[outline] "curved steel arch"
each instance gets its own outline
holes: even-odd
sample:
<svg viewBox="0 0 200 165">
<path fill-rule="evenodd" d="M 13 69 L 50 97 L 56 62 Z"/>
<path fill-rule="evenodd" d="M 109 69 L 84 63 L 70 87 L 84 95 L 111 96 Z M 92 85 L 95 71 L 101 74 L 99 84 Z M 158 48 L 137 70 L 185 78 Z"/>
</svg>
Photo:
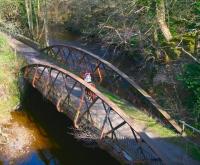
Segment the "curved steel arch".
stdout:
<svg viewBox="0 0 200 165">
<path fill-rule="evenodd" d="M 182 133 L 182 129 L 170 115 L 159 106 L 155 100 L 136 83 L 125 74 L 117 68 L 110 63 L 106 61 L 94 54 L 78 47 L 73 46 L 69 45 L 54 45 L 43 49 L 42 48 L 41 52 L 48 54 L 59 62 L 66 64 L 66 68 L 71 71 L 74 72 L 80 76 L 83 71 L 89 71 L 93 73 L 94 81 L 107 89 L 112 92 L 129 101 L 134 105 L 140 109 L 142 109 L 147 112 L 151 115 L 158 118 L 172 126 L 178 133 Z"/>
<path fill-rule="evenodd" d="M 131 163 L 140 162 L 144 162 L 152 164 L 161 164 L 165 161 L 161 154 L 156 149 L 152 142 L 140 129 L 136 127 L 132 120 L 117 106 L 100 92 L 89 84 L 83 80 L 79 77 L 68 71 L 54 65 L 52 65 L 46 62 L 41 62 L 43 63 L 27 65 L 21 69 L 24 78 L 31 83 L 33 87 L 37 88 L 44 96 L 57 106 L 58 111 L 66 114 L 70 119 L 74 121 L 75 126 L 83 125 L 84 124 L 88 124 L 95 128 L 96 132 L 101 140 L 107 144 L 118 147 L 131 158 Z M 88 99 L 85 93 L 85 89 L 86 89 L 93 93 L 96 97 L 92 100 Z"/>
</svg>

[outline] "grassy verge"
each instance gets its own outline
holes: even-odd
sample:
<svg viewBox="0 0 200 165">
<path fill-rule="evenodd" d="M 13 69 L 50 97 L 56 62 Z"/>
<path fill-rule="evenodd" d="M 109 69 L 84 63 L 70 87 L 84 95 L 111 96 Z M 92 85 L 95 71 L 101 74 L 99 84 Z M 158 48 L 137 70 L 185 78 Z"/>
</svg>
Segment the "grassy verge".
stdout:
<svg viewBox="0 0 200 165">
<path fill-rule="evenodd" d="M 157 120 L 149 116 L 132 105 L 125 100 L 115 95 L 114 95 L 108 91 L 104 90 L 105 89 L 100 88 L 101 92 L 102 92 L 111 100 L 116 104 L 129 116 L 139 123 L 145 126 L 145 129 L 149 131 L 153 132 L 161 137 L 163 137 L 164 138 L 177 136 L 177 134 L 171 130 L 163 126 L 156 121 Z"/>
<path fill-rule="evenodd" d="M 0 33 L 0 118 L 4 118 L 8 116 L 10 111 L 18 104 L 20 95 L 19 94 L 18 85 L 17 80 L 18 82 L 18 75 L 20 67 L 21 67 L 22 61 L 19 57 L 16 56 L 15 52 L 12 51 L 8 44 L 8 42 L 7 37 Z"/>
<path fill-rule="evenodd" d="M 143 112 L 139 110 L 132 105 L 131 105 L 126 101 L 115 95 L 114 95 L 108 91 L 105 90 L 100 87 L 97 88 L 103 93 L 112 101 L 120 107 L 125 113 L 136 121 L 138 121 L 136 122 L 145 126 L 145 130 L 149 131 L 158 135 L 160 136 L 158 137 L 165 139 L 170 142 L 179 146 L 187 153 L 197 160 L 200 160 L 200 148 L 192 143 L 183 139 L 182 137 L 177 135 L 176 133 L 169 129 L 165 127 L 160 124 L 154 119 Z"/>
<path fill-rule="evenodd" d="M 198 144 L 196 144 L 190 140 L 188 139 L 186 139 L 180 136 L 177 136 L 177 138 L 174 138 L 170 139 L 170 143 L 171 141 L 172 143 L 177 145 L 178 146 L 183 150 L 189 155 L 193 158 L 199 161 L 200 161 L 200 148 Z"/>
</svg>

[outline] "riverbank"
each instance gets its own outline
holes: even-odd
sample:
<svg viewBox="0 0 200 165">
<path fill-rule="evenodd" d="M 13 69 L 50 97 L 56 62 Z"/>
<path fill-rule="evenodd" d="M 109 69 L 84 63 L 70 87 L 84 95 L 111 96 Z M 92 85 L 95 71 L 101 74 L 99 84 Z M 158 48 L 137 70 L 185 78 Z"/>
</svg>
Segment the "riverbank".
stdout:
<svg viewBox="0 0 200 165">
<path fill-rule="evenodd" d="M 23 59 L 11 48 L 9 44 L 9 37 L 0 32 L 0 164 L 16 164 L 17 161 L 24 159 L 30 152 L 39 146 L 42 148 L 48 146 L 47 142 L 41 141 L 42 137 L 35 123 L 30 119 L 28 117 L 25 111 L 16 111 L 19 107 L 21 99 L 19 88 L 19 76 L 20 70 L 24 63 L 25 63 Z"/>
<path fill-rule="evenodd" d="M 18 104 L 20 100 L 20 95 L 18 85 L 18 77 L 19 71 L 22 65 L 23 61 L 18 57 L 17 57 L 15 52 L 9 47 L 7 37 L 1 33 L 0 34 L 0 111 L 0 121 L 5 120 L 5 118 L 9 117 L 10 113 Z"/>
<path fill-rule="evenodd" d="M 13 117 L 12 113 L 16 109 L 20 102 L 20 94 L 18 84 L 18 77 L 19 71 L 23 63 L 23 60 L 19 57 L 16 54 L 10 47 L 8 43 L 8 38 L 4 34 L 0 33 L 0 161 L 7 158 L 8 159 L 13 159 L 18 157 L 25 153 L 24 147 L 26 147 L 31 141 L 31 134 L 25 128 L 21 126 L 20 127 L 18 123 L 12 123 Z"/>
</svg>

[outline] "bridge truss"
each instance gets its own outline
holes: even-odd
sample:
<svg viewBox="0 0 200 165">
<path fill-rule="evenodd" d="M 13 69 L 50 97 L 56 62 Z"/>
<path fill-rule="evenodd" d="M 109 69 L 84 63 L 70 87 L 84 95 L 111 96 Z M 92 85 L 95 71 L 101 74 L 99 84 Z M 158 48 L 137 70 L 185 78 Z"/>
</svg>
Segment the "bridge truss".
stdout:
<svg viewBox="0 0 200 165">
<path fill-rule="evenodd" d="M 138 108 L 143 110 L 154 117 L 158 119 L 163 123 L 167 124 L 174 128 L 178 133 L 182 133 L 181 127 L 177 124 L 175 120 L 173 120 L 169 114 L 159 106 L 153 98 L 149 95 L 139 86 L 131 79 L 125 74 L 118 69 L 110 63 L 91 53 L 80 48 L 74 46 L 66 45 L 54 45 L 41 50 L 43 53 L 48 55 L 57 61 L 65 65 L 65 68 L 70 71 L 75 73 L 80 76 L 83 72 L 88 71 L 93 74 L 93 80 L 98 84 L 102 86 L 110 91 L 115 94 L 129 101 Z"/>
<path fill-rule="evenodd" d="M 141 129 L 117 106 L 100 92 L 82 79 L 74 74 L 64 69 L 46 62 L 40 62 L 42 63 L 28 65 L 23 67 L 21 71 L 23 76 L 32 86 L 38 90 L 49 100 L 56 106 L 58 111 L 63 113 L 67 115 L 74 123 L 75 127 L 91 125 L 94 128 L 95 132 L 98 136 L 98 141 L 104 144 L 111 146 L 116 151 L 121 151 L 121 154 L 126 158 L 129 163 L 134 163 L 161 164 L 165 161 L 161 154 L 157 150 L 153 144 L 152 139 L 149 139 Z M 94 96 L 92 99 L 87 96 L 86 90 L 90 92 Z"/>
</svg>

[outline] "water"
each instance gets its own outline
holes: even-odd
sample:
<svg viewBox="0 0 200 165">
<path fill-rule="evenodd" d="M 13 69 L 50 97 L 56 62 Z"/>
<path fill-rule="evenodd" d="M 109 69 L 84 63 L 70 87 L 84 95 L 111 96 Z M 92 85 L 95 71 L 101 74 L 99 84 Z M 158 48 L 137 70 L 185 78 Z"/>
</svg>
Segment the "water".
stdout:
<svg viewBox="0 0 200 165">
<path fill-rule="evenodd" d="M 101 45 L 103 44 L 96 42 L 97 43 L 89 42 L 91 43 L 85 42 L 84 43 L 82 39 L 81 41 L 81 36 L 70 32 L 71 31 L 66 30 L 65 26 L 62 24 L 53 24 L 48 26 L 50 27 L 48 28 L 49 32 L 48 34 L 49 42 L 50 45 L 63 44 L 67 44 L 79 47 L 89 51 L 103 58 L 107 58 L 109 56 L 108 49 L 105 47 Z"/>
<path fill-rule="evenodd" d="M 118 164 L 113 158 L 104 151 L 98 148 L 89 148 L 84 145 L 84 143 L 76 140 L 73 135 L 69 134 L 73 131 L 69 128 L 71 128 L 72 124 L 70 120 L 63 114 L 57 112 L 55 107 L 41 96 L 40 93 L 31 87 L 26 94 L 25 107 L 26 111 L 14 112 L 12 114 L 12 119 L 8 125 L 4 127 L 7 127 L 11 133 L 12 137 L 10 137 L 8 147 L 4 148 L 5 152 L 2 153 L 0 157 L 2 161 L 2 164 L 27 165 L 88 165 L 107 164 L 111 165 Z"/>
</svg>

